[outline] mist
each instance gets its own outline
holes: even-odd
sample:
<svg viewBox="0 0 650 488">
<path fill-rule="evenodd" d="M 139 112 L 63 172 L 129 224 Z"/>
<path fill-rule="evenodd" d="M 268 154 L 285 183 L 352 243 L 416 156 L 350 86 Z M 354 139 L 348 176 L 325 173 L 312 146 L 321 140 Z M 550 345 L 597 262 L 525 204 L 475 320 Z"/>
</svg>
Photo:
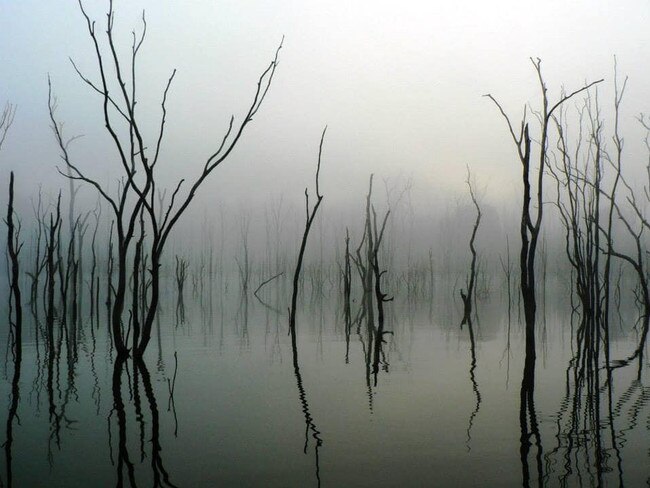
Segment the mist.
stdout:
<svg viewBox="0 0 650 488">
<path fill-rule="evenodd" d="M 4 438 L 0 486 L 337 486 L 599 486 L 649 483 L 647 441 L 650 413 L 647 352 L 650 327 L 650 264 L 647 253 L 650 224 L 650 74 L 646 68 L 650 6 L 645 2 L 455 3 L 407 2 L 94 1 L 45 2 L 30 0 L 0 4 L 0 200 L 5 278 L 0 276 L 0 332 Z"/>
</svg>

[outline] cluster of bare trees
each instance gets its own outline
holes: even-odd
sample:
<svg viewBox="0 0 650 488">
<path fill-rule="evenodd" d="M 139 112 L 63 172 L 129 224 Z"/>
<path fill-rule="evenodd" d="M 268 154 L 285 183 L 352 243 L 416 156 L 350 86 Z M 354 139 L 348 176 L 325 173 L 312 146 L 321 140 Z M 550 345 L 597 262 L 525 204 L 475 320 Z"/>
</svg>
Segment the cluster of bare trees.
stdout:
<svg viewBox="0 0 650 488">
<path fill-rule="evenodd" d="M 544 183 L 551 156 L 549 148 L 550 130 L 555 120 L 555 113 L 560 111 L 565 102 L 603 80 L 590 83 L 568 94 L 562 94 L 556 102 L 550 101 L 546 84 L 542 74 L 540 59 L 531 59 L 539 81 L 542 104 L 541 110 L 535 114 L 539 123 L 539 135 L 535 139 L 537 146 L 536 155 L 532 144 L 531 127 L 526 105 L 518 132 L 499 102 L 490 94 L 486 95 L 497 107 L 505 120 L 511 137 L 516 148 L 522 169 L 523 196 L 520 229 L 521 244 L 520 255 L 520 290 L 523 301 L 525 320 L 525 358 L 520 397 L 520 415 L 522 476 L 526 487 L 530 481 L 530 473 L 528 459 L 532 438 L 536 447 L 535 464 L 538 479 L 542 479 L 542 446 L 534 400 L 536 352 L 536 315 L 537 307 L 536 284 L 536 258 L 544 211 Z M 534 198 L 536 209 L 531 205 Z M 537 167 L 532 166 L 536 160 Z"/>
<path fill-rule="evenodd" d="M 531 60 L 538 76 L 542 97 L 542 109 L 535 113 L 540 127 L 538 137 L 532 137 L 526 109 L 518 133 L 500 104 L 491 95 L 487 95 L 496 105 L 503 116 L 516 147 L 523 171 L 523 195 L 521 225 L 520 280 L 525 317 L 526 346 L 524 371 L 521 393 L 521 450 L 524 483 L 528 484 L 531 478 L 528 466 L 528 457 L 532 437 L 536 446 L 535 463 L 539 480 L 542 476 L 542 444 L 534 405 L 536 310 L 536 256 L 547 193 L 544 183 L 550 178 L 556 194 L 552 202 L 564 229 L 564 249 L 571 268 L 572 293 L 577 297 L 579 321 L 574 333 L 575 351 L 567 372 L 567 397 L 565 404 L 574 406 L 570 418 L 577 418 L 582 408 L 586 422 L 591 422 L 598 481 L 606 470 L 607 448 L 618 453 L 618 441 L 614 433 L 612 406 L 612 371 L 638 360 L 638 376 L 640 380 L 650 320 L 650 299 L 645 237 L 650 228 L 646 209 L 650 199 L 650 162 L 642 163 L 644 178 L 633 183 L 628 174 L 640 168 L 624 169 L 624 141 L 620 131 L 621 105 L 628 78 L 621 83 L 615 66 L 613 79 L 614 93 L 611 109 L 613 116 L 608 137 L 603 107 L 598 92 L 590 89 L 603 80 L 594 81 L 568 94 L 563 92 L 556 103 L 550 103 L 539 60 Z M 625 358 L 611 359 L 611 324 L 613 317 L 613 271 L 617 265 L 632 270 L 636 279 L 634 294 L 640 310 L 637 347 Z M 650 155 L 650 123 L 642 114 L 637 120 L 646 132 L 645 144 Z M 609 448 L 600 434 L 603 424 L 609 425 Z M 575 104 L 575 113 L 564 103 L 580 94 L 583 99 Z M 536 179 L 534 191 L 529 177 L 534 170 Z M 537 168 L 532 166 L 535 150 L 537 154 Z M 569 439 L 578 433 L 569 429 Z M 567 398 L 572 390 L 573 402 Z M 536 209 L 530 204 L 535 199 Z"/>
<path fill-rule="evenodd" d="M 520 123 L 516 125 L 495 97 L 488 95 L 505 121 L 522 170 L 522 195 L 520 223 L 519 282 L 524 311 L 525 357 L 520 396 L 521 454 L 524 484 L 531 480 L 528 458 L 533 441 L 538 480 L 542 478 L 542 442 L 534 403 L 539 267 L 538 258 L 550 178 L 554 193 L 553 204 L 564 230 L 564 247 L 572 272 L 572 288 L 579 301 L 580 323 L 575 332 L 576 353 L 571 365 L 576 400 L 582 388 L 587 388 L 586 411 L 596 431 L 601 424 L 600 395 L 606 388 L 611 422 L 612 371 L 637 361 L 640 379 L 650 322 L 650 273 L 646 236 L 650 231 L 650 156 L 644 164 L 644 182 L 633 182 L 624 167 L 624 141 L 620 131 L 620 111 L 627 80 L 621 84 L 614 70 L 613 131 L 608 139 L 601 104 L 594 87 L 604 80 L 590 82 L 571 92 L 563 92 L 553 101 L 549 95 L 539 59 L 531 59 L 539 84 L 542 105 L 536 112 L 525 106 Z M 63 337 L 72 362 L 77 353 L 77 323 L 83 279 L 84 238 L 92 227 L 90 289 L 91 317 L 99 316 L 101 286 L 97 240 L 104 209 L 108 209 L 109 233 L 106 266 L 106 296 L 112 344 L 121 362 L 130 355 L 141 360 L 150 341 L 160 299 L 162 260 L 170 235 L 214 170 L 230 157 L 265 100 L 275 76 L 282 42 L 259 76 L 243 117 L 231 116 L 223 134 L 209 155 L 197 164 L 198 173 L 191 181 L 179 180 L 170 192 L 160 187 L 159 166 L 165 146 L 168 101 L 176 73 L 173 69 L 162 90 L 155 138 L 148 140 L 139 106 L 138 59 L 148 31 L 144 15 L 139 33 L 134 32 L 129 55 L 123 56 L 116 45 L 114 4 L 110 0 L 105 24 L 100 28 L 78 1 L 96 61 L 96 75 L 85 75 L 73 61 L 73 70 L 98 97 L 107 137 L 111 142 L 119 175 L 116 189 L 103 182 L 74 157 L 71 144 L 78 137 L 66 134 L 57 113 L 58 100 L 48 77 L 48 104 L 51 126 L 63 164 L 59 171 L 68 181 L 67 232 L 64 228 L 61 191 L 54 204 L 44 208 L 40 194 L 34 209 L 36 231 L 30 266 L 30 305 L 36 317 L 40 299 L 45 317 L 44 337 L 47 344 L 50 416 L 57 424 L 65 414 L 56 411 L 52 394 L 54 362 L 61 354 Z M 371 376 L 376 387 L 379 369 L 388 367 L 382 348 L 388 333 L 384 305 L 392 299 L 385 291 L 386 255 L 381 253 L 391 209 L 379 217 L 372 200 L 374 175 L 370 175 L 362 234 L 355 249 L 346 227 L 344 252 L 339 266 L 348 359 L 351 329 L 356 325 L 358 335 L 365 324 L 366 383 L 372 400 Z M 640 311 L 637 346 L 626 357 L 613 361 L 610 350 L 610 321 L 612 314 L 612 275 L 615 264 L 633 269 L 637 283 L 635 292 Z M 289 322 L 295 375 L 308 429 L 320 447 L 322 440 L 311 415 L 299 367 L 296 330 L 298 299 L 308 239 L 323 199 L 319 181 L 326 127 L 321 135 L 315 178 L 315 200 L 305 188 L 305 224 L 293 274 Z M 10 291 L 10 317 L 16 384 L 19 378 L 22 349 L 22 298 L 20 284 L 21 223 L 15 212 L 14 172 L 10 173 L 6 220 Z M 467 181 L 476 216 L 469 243 L 471 262 L 465 290 L 460 290 L 463 303 L 462 325 L 467 324 L 471 343 L 471 379 L 478 400 L 469 427 L 481 401 L 474 375 L 476 356 L 472 317 L 478 267 L 476 239 L 482 215 L 469 175 Z M 237 261 L 242 293 L 248 293 L 251 270 L 248 245 L 248 220 L 243 220 L 240 231 L 244 259 Z M 190 263 L 176 255 L 177 308 L 184 318 L 183 295 Z M 95 190 L 99 202 L 93 211 L 78 212 L 74 203 L 82 183 Z M 0 114 L 0 149 L 16 116 L 15 107 L 8 104 Z M 119 417 L 122 364 L 116 364 L 114 386 Z M 650 120 L 641 115 L 638 120 L 646 134 L 645 144 L 650 155 Z M 361 284 L 360 304 L 353 318 L 353 282 Z M 429 251 L 429 288 L 433 296 L 434 264 Z M 276 274 L 260 284 L 255 291 L 283 274 L 275 255 Z M 574 118 L 566 105 L 584 96 Z M 149 397 L 148 371 L 137 366 Z M 509 242 L 507 265 L 502 261 L 510 292 Z M 11 420 L 16 413 L 18 394 L 13 394 Z M 599 438 L 596 458 L 602 461 L 604 451 Z M 611 442 L 615 450 L 617 441 L 612 433 Z M 213 271 L 211 252 L 209 274 Z"/>
<path fill-rule="evenodd" d="M 110 210 L 112 226 L 111 244 L 115 246 L 115 263 L 111 262 L 111 275 L 114 267 L 118 277 L 110 284 L 111 322 L 112 337 L 118 356 L 125 356 L 132 352 L 135 357 L 141 357 L 149 342 L 159 300 L 161 259 L 170 234 L 195 197 L 199 189 L 214 170 L 228 158 L 240 140 L 246 128 L 258 112 L 269 90 L 278 64 L 279 46 L 273 59 L 261 73 L 246 113 L 241 119 L 230 118 L 227 129 L 215 149 L 199 166 L 199 174 L 188 185 L 183 178 L 175 186 L 168 201 L 158 185 L 157 171 L 164 145 L 167 116 L 167 102 L 176 71 L 171 72 L 161 97 L 158 134 L 153 141 L 145 141 L 143 117 L 136 108 L 138 102 L 137 63 L 140 50 L 145 40 L 147 23 L 143 14 L 142 28 L 139 34 L 134 33 L 130 56 L 122 56 L 117 49 L 114 35 L 115 15 L 111 0 L 106 17 L 105 38 L 108 47 L 103 50 L 100 38 L 102 33 L 95 21 L 90 18 L 81 2 L 79 4 L 95 54 L 97 63 L 98 81 L 82 73 L 73 61 L 73 67 L 81 79 L 99 96 L 107 135 L 113 144 L 121 173 L 116 191 L 111 192 L 108 187 L 75 161 L 70 151 L 70 142 L 75 138 L 66 138 L 63 132 L 63 124 L 56 116 L 57 102 L 50 82 L 49 106 L 53 129 L 65 167 L 58 171 L 71 181 L 71 202 L 75 193 L 74 182 L 81 182 L 93 187 Z M 142 303 L 144 307 L 141 314 L 131 310 L 129 327 L 125 323 L 128 283 L 131 276 L 147 276 L 135 289 L 141 296 L 133 298 L 132 304 Z"/>
<path fill-rule="evenodd" d="M 377 211 L 372 201 L 374 175 L 371 174 L 366 199 L 363 232 L 358 245 L 354 250 L 350 247 L 350 232 L 346 229 L 344 253 L 339 269 L 343 286 L 342 292 L 346 340 L 346 362 L 349 358 L 350 336 L 354 326 L 363 346 L 366 368 L 366 380 L 370 404 L 372 404 L 372 385 L 376 385 L 380 366 L 387 370 L 388 366 L 382 346 L 386 343 L 385 337 L 393 332 L 386 329 L 386 316 L 384 304 L 394 299 L 385 292 L 385 276 L 388 271 L 385 267 L 386 256 L 382 254 L 382 244 L 385 237 L 388 220 L 391 212 L 389 207 L 379 220 Z M 353 318 L 351 302 L 353 301 L 353 282 L 352 263 L 356 271 L 361 294 L 358 308 Z M 362 327 L 365 323 L 365 334 L 362 334 Z"/>
</svg>

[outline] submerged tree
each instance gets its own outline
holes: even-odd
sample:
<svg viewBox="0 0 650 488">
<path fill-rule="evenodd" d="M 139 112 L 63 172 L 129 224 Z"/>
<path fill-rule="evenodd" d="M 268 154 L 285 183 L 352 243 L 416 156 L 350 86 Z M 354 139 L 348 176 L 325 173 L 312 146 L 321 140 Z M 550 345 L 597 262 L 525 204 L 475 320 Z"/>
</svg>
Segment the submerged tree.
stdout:
<svg viewBox="0 0 650 488">
<path fill-rule="evenodd" d="M 9 198 L 5 223 L 7 227 L 7 253 L 10 263 L 10 274 L 9 281 L 11 297 L 10 302 L 10 320 L 12 328 L 14 351 L 15 356 L 20 355 L 21 351 L 22 337 L 22 301 L 19 281 L 20 273 L 19 256 L 22 246 L 20 242 L 20 221 L 15 222 L 14 197 L 14 172 L 11 170 L 9 184 Z M 14 105 L 8 103 L 0 114 L 0 149 L 2 148 L 8 132 L 12 125 L 15 117 L 16 109 Z"/>
<path fill-rule="evenodd" d="M 614 140 L 616 152 L 614 157 L 607 156 L 615 172 L 615 181 L 620 183 L 621 187 L 618 193 L 626 198 L 622 203 L 618 198 L 615 185 L 609 193 L 601 191 L 610 201 L 612 208 L 611 212 L 615 211 L 618 221 L 623 224 L 625 232 L 632 244 L 632 249 L 628 251 L 613 243 L 613 238 L 611 232 L 611 214 L 609 218 L 608 227 L 602 226 L 602 230 L 606 240 L 606 253 L 621 260 L 633 268 L 637 278 L 639 290 L 636 294 L 636 298 L 643 308 L 640 319 L 641 327 L 638 344 L 633 353 L 625 359 L 614 361 L 612 367 L 621 367 L 630 364 L 633 360 L 638 359 L 638 371 L 637 376 L 640 381 L 644 360 L 644 352 L 650 326 L 650 282 L 648 277 L 650 271 L 644 234 L 650 230 L 650 218 L 647 214 L 646 208 L 650 198 L 650 122 L 642 114 L 638 119 L 646 131 L 645 143 L 648 153 L 648 157 L 645 169 L 645 178 L 641 182 L 644 191 L 639 192 L 634 188 L 628 178 L 624 176 L 622 169 L 623 151 L 623 140 L 619 132 L 618 123 L 620 98 L 623 88 L 616 96 L 616 119 Z M 608 346 L 605 354 L 610 355 Z"/>
<path fill-rule="evenodd" d="M 466 182 L 468 186 L 471 199 L 476 211 L 476 217 L 469 242 L 470 253 L 471 255 L 470 272 L 467 278 L 467 290 L 466 294 L 461 288 L 460 292 L 463 303 L 463 317 L 461 325 L 468 324 L 471 338 L 473 344 L 473 333 L 471 324 L 472 304 L 475 297 L 475 285 L 477 270 L 477 253 L 475 245 L 476 236 L 480 225 L 482 214 L 475 195 L 471 180 L 471 175 L 468 167 L 468 174 Z"/>
<path fill-rule="evenodd" d="M 14 222 L 14 174 L 11 170 L 9 185 L 9 198 L 7 208 L 7 214 L 5 222 L 7 226 L 7 253 L 10 263 L 10 307 L 9 314 L 10 330 L 14 369 L 11 385 L 12 385 L 6 425 L 6 439 L 3 445 L 5 451 L 7 487 L 13 486 L 12 455 L 14 421 L 18 418 L 18 408 L 20 396 L 20 384 L 22 353 L 22 301 L 19 280 L 20 273 L 19 256 L 22 246 L 20 239 L 20 222 Z M 8 103 L 0 116 L 0 149 L 13 122 L 15 114 L 15 107 Z"/>
<path fill-rule="evenodd" d="M 595 81 L 559 98 L 555 103 L 550 102 L 541 69 L 541 59 L 531 59 L 540 85 L 542 100 L 542 108 L 538 115 L 541 127 L 537 141 L 539 148 L 537 154 L 537 169 L 533 168 L 534 158 L 527 111 L 525 107 L 518 135 L 500 103 L 491 94 L 485 95 L 496 105 L 506 122 L 509 132 L 517 150 L 522 169 L 523 194 L 520 227 L 521 244 L 520 257 L 520 286 L 525 318 L 525 360 L 520 395 L 520 426 L 521 432 L 520 447 L 523 485 L 528 486 L 530 482 L 530 471 L 528 463 L 528 456 L 531 444 L 530 439 L 534 438 L 537 450 L 536 457 L 537 480 L 541 483 L 542 477 L 542 448 L 534 401 L 536 349 L 535 343 L 536 297 L 535 263 L 543 216 L 544 178 L 549 162 L 549 132 L 552 125 L 554 113 L 568 100 L 578 94 L 585 91 L 602 80 Z M 533 197 L 536 201 L 536 211 L 531 207 Z M 531 186 L 531 172 L 534 179 Z"/>
<path fill-rule="evenodd" d="M 8 201 L 6 222 L 7 228 L 7 252 L 11 266 L 10 277 L 11 305 L 10 313 L 13 312 L 10 316 L 10 320 L 12 328 L 12 342 L 14 346 L 14 356 L 19 363 L 22 349 L 22 300 L 19 280 L 20 278 L 20 272 L 19 255 L 23 245 L 20 241 L 20 222 L 16 223 L 14 220 L 15 216 L 14 203 L 14 174 L 12 170 L 10 173 L 9 192 L 9 201 Z"/>
<path fill-rule="evenodd" d="M 93 46 L 99 74 L 99 82 L 92 81 L 72 62 L 73 67 L 84 83 L 100 96 L 105 127 L 117 153 L 122 175 L 117 192 L 110 192 L 108 187 L 89 174 L 73 161 L 68 151 L 68 143 L 62 134 L 62 127 L 55 117 L 56 104 L 50 87 L 49 107 L 53 125 L 66 171 L 58 170 L 64 177 L 84 182 L 95 188 L 112 211 L 115 231 L 117 281 L 111 301 L 111 325 L 113 342 L 119 356 L 126 356 L 132 348 L 134 356 L 141 357 L 149 342 L 159 300 L 160 270 L 162 255 L 171 232 L 186 211 L 199 189 L 214 170 L 228 158 L 240 140 L 244 131 L 259 110 L 267 94 L 274 76 L 282 43 L 278 47 L 272 60 L 260 75 L 252 99 L 243 118 L 237 121 L 234 115 L 230 117 L 228 127 L 219 144 L 200 166 L 200 171 L 184 194 L 181 190 L 186 179 L 181 179 L 176 185 L 168 205 L 156 198 L 159 180 L 157 171 L 164 141 L 167 116 L 167 99 L 176 71 L 172 72 L 167 80 L 160 105 L 161 115 L 156 138 L 148 143 L 144 138 L 144 118 L 136 110 L 138 96 L 136 75 L 138 55 L 145 39 L 147 26 L 143 12 L 143 26 L 140 34 L 132 33 L 131 51 L 128 58 L 119 54 L 115 43 L 113 2 L 109 1 L 105 34 L 108 48 L 102 48 L 96 25 L 79 0 L 79 5 Z M 136 227 L 143 214 L 146 218 L 147 238 L 143 248 L 141 260 L 146 256 L 150 277 L 143 323 L 138 338 L 134 334 L 131 348 L 126 342 L 127 336 L 123 329 L 123 318 L 127 288 L 129 261 L 138 232 Z"/>
<path fill-rule="evenodd" d="M 535 359 L 535 316 L 536 312 L 535 277 L 535 262 L 543 215 L 544 176 L 549 160 L 548 148 L 550 127 L 554 113 L 564 102 L 603 80 L 590 83 L 566 95 L 561 96 L 557 102 L 551 103 L 549 99 L 541 68 L 541 59 L 531 59 L 540 85 L 542 100 L 542 109 L 539 115 L 541 125 L 539 137 L 535 139 L 540 147 L 537 156 L 537 169 L 533 168 L 534 158 L 527 111 L 525 106 L 518 136 L 510 119 L 498 101 L 490 94 L 486 95 L 496 105 L 506 122 L 510 134 L 515 145 L 522 168 L 523 196 L 520 227 L 521 245 L 520 257 L 521 291 L 524 306 L 526 330 L 526 356 Z M 536 211 L 530 206 L 534 197 L 536 201 Z M 531 183 L 531 172 L 533 177 L 534 191 Z"/>
<path fill-rule="evenodd" d="M 308 189 L 305 187 L 305 199 L 306 221 L 293 277 L 292 297 L 289 318 L 289 324 L 293 341 L 295 341 L 295 329 L 296 321 L 297 299 L 300 276 L 307 242 L 311 228 L 324 196 L 320 193 L 319 180 L 323 145 L 327 127 L 325 127 L 322 133 L 319 148 L 315 180 L 316 201 L 310 209 L 309 194 Z"/>
<path fill-rule="evenodd" d="M 305 435 L 304 453 L 307 454 L 308 440 L 308 435 L 311 431 L 315 444 L 314 450 L 315 454 L 317 486 L 321 485 L 319 462 L 319 449 L 323 442 L 320 433 L 310 412 L 308 400 L 300 370 L 297 344 L 296 323 L 297 299 L 299 284 L 308 237 L 319 208 L 324 197 L 320 192 L 319 180 L 323 145 L 327 127 L 325 127 L 321 135 L 318 154 L 317 166 L 315 176 L 316 203 L 310 208 L 309 191 L 305 188 L 305 198 L 306 220 L 293 277 L 292 298 L 289 313 L 289 331 L 291 338 L 293 366 L 302 410 L 304 415 L 306 428 Z"/>
</svg>

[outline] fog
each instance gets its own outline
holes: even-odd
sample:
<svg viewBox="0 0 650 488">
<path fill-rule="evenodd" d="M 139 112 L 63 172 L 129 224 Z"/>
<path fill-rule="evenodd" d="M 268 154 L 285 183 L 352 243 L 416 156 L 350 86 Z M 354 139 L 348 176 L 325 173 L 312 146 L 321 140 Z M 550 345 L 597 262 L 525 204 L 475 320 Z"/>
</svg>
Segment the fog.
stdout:
<svg viewBox="0 0 650 488">
<path fill-rule="evenodd" d="M 0 203 L 6 276 L 0 276 L 0 346 L 6 353 L 0 366 L 3 434 L 0 486 L 252 486 L 597 486 L 650 484 L 647 444 L 650 414 L 647 350 L 650 331 L 650 216 L 650 73 L 647 68 L 650 3 L 645 2 L 484 2 L 192 1 L 13 1 L 0 1 Z"/>
<path fill-rule="evenodd" d="M 129 56 L 132 30 L 141 31 L 141 11 L 146 10 L 147 32 L 137 71 L 140 116 L 145 120 L 149 145 L 155 140 L 163 89 L 173 68 L 178 70 L 168 100 L 168 127 L 160 167 L 171 187 L 178 178 L 195 174 L 222 137 L 231 114 L 241 117 L 250 103 L 257 79 L 285 35 L 278 70 L 267 99 L 230 159 L 214 173 L 201 191 L 192 214 L 197 219 L 202 205 L 258 206 L 279 195 L 300 206 L 304 188 L 311 182 L 321 129 L 329 126 L 324 152 L 322 186 L 327 199 L 324 213 L 356 203 L 364 192 L 370 172 L 392 181 L 411 180 L 416 208 L 429 208 L 465 192 L 466 165 L 470 166 L 486 200 L 498 206 L 509 205 L 518 193 L 519 165 L 503 120 L 484 94 L 492 93 L 516 121 L 526 103 L 539 110 L 540 92 L 529 57 L 540 57 L 551 99 L 594 79 L 606 78 L 598 89 L 604 110 L 611 110 L 613 61 L 616 54 L 620 73 L 631 77 L 623 106 L 622 127 L 629 159 L 643 158 L 642 133 L 633 117 L 646 110 L 650 87 L 647 69 L 649 7 L 646 2 L 492 2 L 459 2 L 452 5 L 418 1 L 395 2 L 145 2 L 115 2 L 115 30 L 121 55 Z M 97 62 L 77 2 L 7 1 L 0 6 L 0 100 L 18 105 L 17 118 L 0 156 L 2 178 L 14 169 L 20 194 L 32 194 L 40 183 L 52 194 L 66 183 L 55 169 L 61 163 L 47 113 L 47 74 L 51 76 L 58 103 L 58 114 L 68 136 L 84 135 L 70 146 L 74 161 L 99 179 L 114 181 L 119 170 L 115 151 L 103 127 L 100 97 L 80 80 L 70 63 L 71 57 L 86 76 L 98 81 Z M 107 2 L 93 1 L 85 5 L 103 32 Z"/>
</svg>

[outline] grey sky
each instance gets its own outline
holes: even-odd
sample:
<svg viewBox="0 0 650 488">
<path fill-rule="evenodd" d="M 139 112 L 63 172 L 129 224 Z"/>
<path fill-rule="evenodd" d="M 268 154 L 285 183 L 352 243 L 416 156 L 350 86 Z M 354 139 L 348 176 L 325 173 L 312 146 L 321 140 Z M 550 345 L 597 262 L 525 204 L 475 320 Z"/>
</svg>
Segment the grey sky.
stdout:
<svg viewBox="0 0 650 488">
<path fill-rule="evenodd" d="M 383 177 L 413 176 L 416 194 L 464 189 L 465 165 L 469 164 L 490 199 L 511 195 L 519 174 L 514 152 L 497 111 L 481 94 L 491 92 L 515 118 L 526 101 L 537 102 L 539 93 L 529 56 L 540 56 L 552 98 L 558 95 L 560 87 L 576 88 L 585 81 L 605 77 L 601 101 L 611 105 L 612 55 L 617 54 L 620 71 L 631 76 L 623 114 L 631 151 L 640 135 L 632 117 L 650 109 L 650 34 L 649 1 L 509 1 L 481 2 L 371 1 L 115 1 L 116 29 L 128 50 L 131 28 L 140 29 L 140 10 L 147 10 L 148 35 L 139 70 L 141 114 L 150 113 L 152 136 L 163 86 L 173 67 L 179 69 L 169 104 L 169 130 L 163 163 L 174 177 L 198 167 L 218 142 L 231 113 L 241 114 L 251 97 L 258 74 L 271 59 L 283 33 L 286 37 L 280 65 L 270 95 L 230 161 L 216 172 L 201 199 L 213 199 L 216 191 L 232 201 L 245 194 L 263 202 L 270 195 L 295 192 L 299 199 L 304 185 L 311 184 L 320 133 L 325 123 L 329 125 L 323 163 L 322 186 L 327 196 L 345 201 L 356 199 L 371 170 Z M 55 170 L 58 155 L 47 120 L 47 72 L 51 74 L 68 135 L 85 134 L 72 151 L 77 163 L 103 177 L 115 173 L 116 163 L 103 132 L 100 100 L 76 77 L 67 58 L 72 56 L 86 74 L 96 80 L 96 66 L 82 16 L 75 1 L 0 0 L 0 100 L 18 104 L 17 120 L 0 158 L 4 175 L 8 166 L 18 171 L 20 187 L 32 189 L 38 184 L 65 186 Z M 86 1 L 88 11 L 103 27 L 107 1 Z"/>
</svg>

